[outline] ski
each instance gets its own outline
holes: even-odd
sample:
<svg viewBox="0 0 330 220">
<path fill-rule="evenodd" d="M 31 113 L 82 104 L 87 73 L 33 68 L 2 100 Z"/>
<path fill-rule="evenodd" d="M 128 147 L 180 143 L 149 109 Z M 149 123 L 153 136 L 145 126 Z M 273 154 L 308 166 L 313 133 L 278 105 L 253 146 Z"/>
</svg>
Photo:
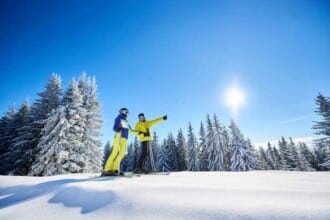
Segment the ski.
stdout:
<svg viewBox="0 0 330 220">
<path fill-rule="evenodd" d="M 151 173 L 147 173 L 135 174 L 136 175 L 168 175 L 171 173 L 169 172 L 149 172 Z"/>
<path fill-rule="evenodd" d="M 142 175 L 140 174 L 139 174 L 132 172 L 125 172 L 124 175 L 124 177 L 130 177 L 128 178 L 134 177 L 138 177 Z"/>
<path fill-rule="evenodd" d="M 152 172 L 148 174 L 145 175 L 168 175 L 171 173 L 169 172 Z"/>
</svg>

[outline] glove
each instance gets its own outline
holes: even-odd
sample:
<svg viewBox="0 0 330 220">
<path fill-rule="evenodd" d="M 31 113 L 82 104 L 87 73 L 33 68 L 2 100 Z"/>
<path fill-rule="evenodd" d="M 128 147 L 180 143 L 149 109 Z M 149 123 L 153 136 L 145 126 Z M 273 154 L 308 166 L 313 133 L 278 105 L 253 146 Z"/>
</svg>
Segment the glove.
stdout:
<svg viewBox="0 0 330 220">
<path fill-rule="evenodd" d="M 149 134 L 151 133 L 147 132 L 142 134 L 144 134 L 144 137 L 149 137 L 151 135 Z"/>
<path fill-rule="evenodd" d="M 167 120 L 167 115 L 163 116 L 163 119 L 166 120 Z"/>
</svg>

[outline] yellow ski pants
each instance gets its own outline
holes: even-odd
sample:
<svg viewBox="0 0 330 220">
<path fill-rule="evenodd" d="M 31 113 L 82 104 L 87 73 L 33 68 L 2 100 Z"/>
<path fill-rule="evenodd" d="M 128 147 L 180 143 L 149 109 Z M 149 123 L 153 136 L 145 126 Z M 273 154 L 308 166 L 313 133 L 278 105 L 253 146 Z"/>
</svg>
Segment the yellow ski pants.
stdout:
<svg viewBox="0 0 330 220">
<path fill-rule="evenodd" d="M 123 158 L 124 158 L 126 151 L 126 149 L 127 139 L 121 137 L 121 132 L 117 132 L 115 135 L 113 148 L 111 153 L 105 165 L 104 171 L 108 172 L 111 171 L 118 171 L 119 169 L 120 163 Z"/>
</svg>

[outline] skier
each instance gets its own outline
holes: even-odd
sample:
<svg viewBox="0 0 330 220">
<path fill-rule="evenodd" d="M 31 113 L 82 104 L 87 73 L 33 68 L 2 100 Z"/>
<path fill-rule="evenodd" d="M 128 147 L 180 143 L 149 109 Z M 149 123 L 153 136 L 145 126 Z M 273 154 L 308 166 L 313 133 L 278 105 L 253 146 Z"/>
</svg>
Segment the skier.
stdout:
<svg viewBox="0 0 330 220">
<path fill-rule="evenodd" d="M 140 132 L 138 136 L 141 143 L 142 152 L 138 161 L 137 170 L 136 168 L 135 173 L 148 173 L 148 171 L 144 169 L 144 166 L 147 156 L 149 150 L 152 150 L 150 144 L 151 139 L 152 141 L 151 129 L 150 131 L 151 126 L 152 126 L 165 120 L 167 120 L 167 115 L 164 116 L 150 121 L 146 121 L 144 114 L 145 113 L 140 113 L 138 116 L 139 121 L 137 123 L 135 127 L 136 132 Z"/>
<path fill-rule="evenodd" d="M 124 173 L 120 172 L 119 166 L 121 161 L 124 157 L 126 150 L 126 146 L 129 132 L 135 135 L 138 135 L 139 133 L 143 135 L 143 132 L 138 132 L 131 129 L 128 123 L 127 119 L 129 112 L 127 108 L 122 108 L 119 110 L 119 114 L 115 120 L 113 128 L 114 132 L 115 130 L 115 135 L 113 145 L 113 149 L 105 165 L 104 170 L 102 174 L 102 176 L 111 176 L 124 175 Z"/>
</svg>

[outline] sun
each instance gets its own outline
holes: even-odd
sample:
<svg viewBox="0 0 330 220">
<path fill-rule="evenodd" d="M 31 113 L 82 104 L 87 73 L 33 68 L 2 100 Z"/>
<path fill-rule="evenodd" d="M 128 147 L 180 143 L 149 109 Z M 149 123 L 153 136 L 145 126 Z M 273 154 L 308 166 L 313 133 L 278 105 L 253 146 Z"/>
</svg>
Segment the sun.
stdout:
<svg viewBox="0 0 330 220">
<path fill-rule="evenodd" d="M 239 108 L 243 105 L 245 100 L 245 96 L 241 89 L 240 88 L 236 86 L 233 86 L 227 91 L 226 96 L 226 103 L 231 109 L 234 116 L 237 115 Z"/>
</svg>

